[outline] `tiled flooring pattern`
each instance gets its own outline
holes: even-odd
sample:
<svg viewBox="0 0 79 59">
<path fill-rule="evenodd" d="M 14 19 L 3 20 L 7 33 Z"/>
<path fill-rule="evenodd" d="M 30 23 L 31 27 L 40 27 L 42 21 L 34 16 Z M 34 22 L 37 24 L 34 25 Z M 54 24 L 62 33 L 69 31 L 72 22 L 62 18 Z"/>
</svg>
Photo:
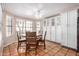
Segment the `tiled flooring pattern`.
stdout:
<svg viewBox="0 0 79 59">
<path fill-rule="evenodd" d="M 79 52 L 77 52 L 73 50 L 67 48 L 61 47 L 61 45 L 51 42 L 46 41 L 46 49 L 43 49 L 43 46 L 39 46 L 38 50 L 37 51 L 37 56 L 79 56 Z M 25 47 L 21 47 L 19 50 L 19 52 L 17 52 L 17 43 L 14 43 L 4 48 L 3 52 L 3 56 L 25 56 L 25 52 L 24 54 L 25 50 L 24 52 L 25 48 Z M 35 51 L 31 51 L 26 55 L 29 56 L 35 56 Z M 24 44 L 22 45 L 24 46 Z"/>
</svg>

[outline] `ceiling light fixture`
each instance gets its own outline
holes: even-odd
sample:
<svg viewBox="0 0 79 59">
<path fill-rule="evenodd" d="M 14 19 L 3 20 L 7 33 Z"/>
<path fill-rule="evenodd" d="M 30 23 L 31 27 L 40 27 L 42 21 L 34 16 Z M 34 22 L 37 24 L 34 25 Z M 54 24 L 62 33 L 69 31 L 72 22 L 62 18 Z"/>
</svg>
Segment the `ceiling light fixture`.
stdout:
<svg viewBox="0 0 79 59">
<path fill-rule="evenodd" d="M 40 12 L 44 9 L 42 9 L 43 7 L 40 3 L 37 8 L 34 8 L 34 14 L 37 19 L 40 19 L 42 17 L 42 13 Z"/>
</svg>

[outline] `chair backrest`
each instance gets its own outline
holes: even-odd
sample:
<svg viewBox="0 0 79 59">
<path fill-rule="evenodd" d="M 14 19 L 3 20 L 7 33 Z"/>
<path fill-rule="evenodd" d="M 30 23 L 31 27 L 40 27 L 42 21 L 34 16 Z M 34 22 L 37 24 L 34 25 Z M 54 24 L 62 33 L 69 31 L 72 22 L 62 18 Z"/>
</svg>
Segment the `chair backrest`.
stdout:
<svg viewBox="0 0 79 59">
<path fill-rule="evenodd" d="M 36 42 L 36 32 L 26 32 L 26 41 L 31 43 L 32 42 Z"/>
<path fill-rule="evenodd" d="M 21 38 L 21 36 L 18 31 L 17 34 L 18 42 Z"/>
</svg>

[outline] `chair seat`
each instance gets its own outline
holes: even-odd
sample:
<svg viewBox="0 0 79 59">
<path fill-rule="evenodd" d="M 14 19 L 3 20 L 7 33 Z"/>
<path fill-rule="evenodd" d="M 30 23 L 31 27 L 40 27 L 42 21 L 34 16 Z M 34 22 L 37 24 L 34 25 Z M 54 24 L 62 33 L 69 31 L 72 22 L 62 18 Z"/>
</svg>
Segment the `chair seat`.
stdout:
<svg viewBox="0 0 79 59">
<path fill-rule="evenodd" d="M 26 42 L 26 40 L 25 39 L 21 39 L 21 40 L 18 41 L 20 42 Z"/>
<path fill-rule="evenodd" d="M 28 44 L 32 45 L 36 45 L 36 43 L 35 42 L 31 42 Z"/>
<path fill-rule="evenodd" d="M 44 42 L 44 40 L 38 40 L 38 42 L 41 41 L 39 42 Z"/>
</svg>

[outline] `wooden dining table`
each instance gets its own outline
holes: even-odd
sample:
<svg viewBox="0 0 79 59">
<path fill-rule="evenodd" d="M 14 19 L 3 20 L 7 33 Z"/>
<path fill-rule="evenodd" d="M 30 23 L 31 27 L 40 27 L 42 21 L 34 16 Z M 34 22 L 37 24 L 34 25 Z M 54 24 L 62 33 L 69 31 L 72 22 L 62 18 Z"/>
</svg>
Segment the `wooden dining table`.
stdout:
<svg viewBox="0 0 79 59">
<path fill-rule="evenodd" d="M 40 40 L 42 38 L 42 34 L 38 35 L 37 36 L 37 40 Z M 24 34 L 22 34 L 21 37 L 26 38 L 26 35 Z"/>
</svg>

